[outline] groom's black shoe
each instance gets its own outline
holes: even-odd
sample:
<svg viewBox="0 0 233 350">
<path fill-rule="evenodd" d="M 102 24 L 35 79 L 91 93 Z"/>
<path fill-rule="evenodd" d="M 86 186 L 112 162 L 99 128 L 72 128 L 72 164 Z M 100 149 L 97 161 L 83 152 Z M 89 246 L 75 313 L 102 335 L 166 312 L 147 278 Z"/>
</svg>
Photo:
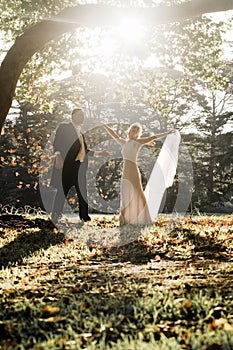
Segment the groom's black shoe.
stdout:
<svg viewBox="0 0 233 350">
<path fill-rule="evenodd" d="M 87 217 L 81 217 L 81 220 L 85 221 L 83 222 L 91 221 L 91 217 L 89 216 L 85 216 Z"/>
</svg>

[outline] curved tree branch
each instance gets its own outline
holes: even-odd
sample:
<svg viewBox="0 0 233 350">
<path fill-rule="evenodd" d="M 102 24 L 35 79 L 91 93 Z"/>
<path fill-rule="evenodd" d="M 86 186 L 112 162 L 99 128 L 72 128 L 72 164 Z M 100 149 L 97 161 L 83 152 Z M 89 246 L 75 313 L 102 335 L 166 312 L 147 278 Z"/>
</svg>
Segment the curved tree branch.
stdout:
<svg viewBox="0 0 233 350">
<path fill-rule="evenodd" d="M 0 131 L 1 131 L 12 102 L 15 92 L 17 82 L 23 69 L 26 64 L 34 54 L 42 49 L 46 43 L 66 32 L 73 30 L 77 27 L 82 26 L 90 26 L 117 25 L 122 17 L 135 16 L 139 16 L 148 25 L 158 25 L 164 23 L 178 21 L 193 17 L 197 17 L 205 13 L 225 11 L 233 9 L 233 0 L 194 0 L 175 6 L 161 6 L 150 8 L 127 8 L 113 7 L 101 5 L 79 5 L 75 7 L 67 8 L 62 11 L 57 15 L 48 20 L 45 20 L 34 25 L 18 38 L 8 52 L 0 67 Z"/>
</svg>

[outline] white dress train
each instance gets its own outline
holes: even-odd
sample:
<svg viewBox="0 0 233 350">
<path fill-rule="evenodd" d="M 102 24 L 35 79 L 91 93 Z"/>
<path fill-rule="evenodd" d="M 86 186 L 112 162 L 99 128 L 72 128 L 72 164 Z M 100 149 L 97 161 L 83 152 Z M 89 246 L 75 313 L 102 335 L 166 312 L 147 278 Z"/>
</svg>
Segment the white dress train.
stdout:
<svg viewBox="0 0 233 350">
<path fill-rule="evenodd" d="M 157 216 L 165 190 L 173 184 L 174 178 L 176 171 L 178 160 L 178 153 L 180 141 L 180 134 L 177 130 L 176 132 L 167 136 L 164 142 L 156 162 L 153 168 L 149 179 L 145 189 L 144 193 L 146 200 L 151 219 L 155 220 Z"/>
</svg>

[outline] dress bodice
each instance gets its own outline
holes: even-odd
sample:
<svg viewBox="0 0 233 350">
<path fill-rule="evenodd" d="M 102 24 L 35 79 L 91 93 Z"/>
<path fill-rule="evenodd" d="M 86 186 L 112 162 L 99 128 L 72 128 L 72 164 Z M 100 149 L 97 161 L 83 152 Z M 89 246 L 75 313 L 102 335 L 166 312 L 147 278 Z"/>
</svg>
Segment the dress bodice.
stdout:
<svg viewBox="0 0 233 350">
<path fill-rule="evenodd" d="M 121 152 L 124 160 L 129 160 L 136 163 L 139 151 L 141 147 L 141 145 L 139 142 L 132 140 L 126 140 L 122 146 L 122 148 Z"/>
</svg>

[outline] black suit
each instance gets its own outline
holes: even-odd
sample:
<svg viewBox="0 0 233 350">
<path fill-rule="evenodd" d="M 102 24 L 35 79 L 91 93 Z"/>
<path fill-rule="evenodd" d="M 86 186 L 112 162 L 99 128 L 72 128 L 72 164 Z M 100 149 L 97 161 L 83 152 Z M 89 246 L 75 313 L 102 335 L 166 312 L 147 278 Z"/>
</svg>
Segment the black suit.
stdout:
<svg viewBox="0 0 233 350">
<path fill-rule="evenodd" d="M 61 154 L 63 161 L 63 169 L 57 169 L 54 165 L 51 181 L 51 185 L 57 188 L 57 192 L 55 197 L 53 209 L 53 213 L 55 213 L 59 216 L 62 212 L 64 205 L 65 198 L 73 185 L 75 186 L 77 193 L 79 205 L 79 215 L 83 220 L 87 219 L 88 215 L 87 190 L 86 179 L 86 174 L 88 163 L 87 153 L 92 154 L 94 153 L 88 150 L 83 133 L 83 137 L 86 155 L 83 162 L 77 161 L 75 159 L 80 149 L 80 142 L 74 126 L 72 123 L 61 123 L 56 132 L 53 147 L 54 145 L 54 152 L 59 151 Z"/>
</svg>

